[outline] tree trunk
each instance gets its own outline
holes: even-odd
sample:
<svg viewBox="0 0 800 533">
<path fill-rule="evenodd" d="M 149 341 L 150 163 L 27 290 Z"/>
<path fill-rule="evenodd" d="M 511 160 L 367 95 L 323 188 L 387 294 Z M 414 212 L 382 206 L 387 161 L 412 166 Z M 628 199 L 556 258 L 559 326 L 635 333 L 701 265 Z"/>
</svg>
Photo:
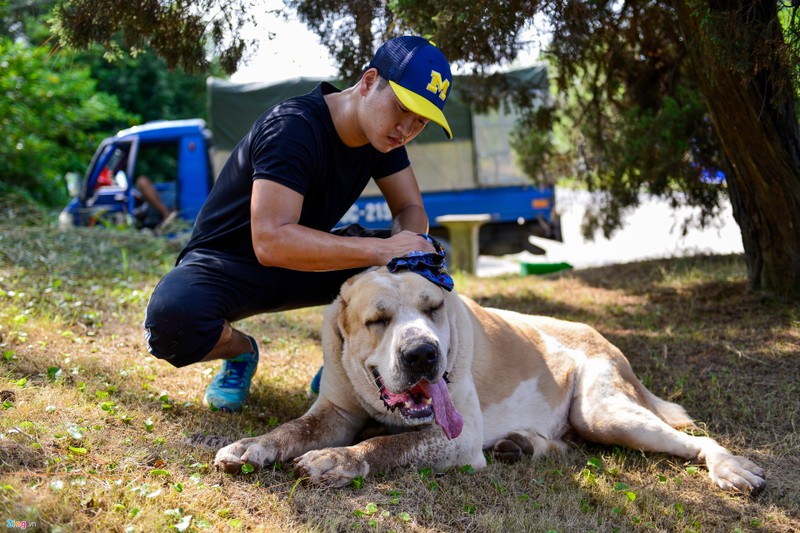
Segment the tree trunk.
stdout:
<svg viewBox="0 0 800 533">
<path fill-rule="evenodd" d="M 793 93 L 783 99 L 777 92 L 779 87 L 790 88 L 787 69 L 781 66 L 776 57 L 744 58 L 763 68 L 753 75 L 745 75 L 734 70 L 732 62 L 721 57 L 719 44 L 714 42 L 720 35 L 704 31 L 714 21 L 721 8 L 728 12 L 724 16 L 737 16 L 741 31 L 757 32 L 761 44 L 772 42 L 771 51 L 783 40 L 774 1 L 738 2 L 710 2 L 694 0 L 673 0 L 678 20 L 713 123 L 730 166 L 727 178 L 734 216 L 741 229 L 751 288 L 800 301 L 800 140 Z M 765 36 L 763 28 L 771 28 Z M 744 47 L 745 54 L 753 52 Z"/>
</svg>

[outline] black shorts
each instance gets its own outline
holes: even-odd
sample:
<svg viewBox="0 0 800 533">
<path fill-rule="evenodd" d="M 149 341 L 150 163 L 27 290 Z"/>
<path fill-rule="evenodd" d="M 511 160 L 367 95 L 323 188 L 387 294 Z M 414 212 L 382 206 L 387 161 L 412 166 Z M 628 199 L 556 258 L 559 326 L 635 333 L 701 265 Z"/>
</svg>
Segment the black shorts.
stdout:
<svg viewBox="0 0 800 533">
<path fill-rule="evenodd" d="M 149 352 L 179 368 L 202 360 L 213 348 L 220 338 L 225 320 L 232 322 L 258 314 L 328 304 L 336 297 L 342 284 L 364 268 L 325 272 L 303 272 L 273 267 L 265 267 L 253 260 L 213 250 L 193 250 L 186 254 L 179 264 L 162 278 L 155 288 L 147 305 L 144 323 Z M 389 235 L 389 231 L 369 234 L 384 237 Z M 349 235 L 357 235 L 351 228 Z"/>
</svg>

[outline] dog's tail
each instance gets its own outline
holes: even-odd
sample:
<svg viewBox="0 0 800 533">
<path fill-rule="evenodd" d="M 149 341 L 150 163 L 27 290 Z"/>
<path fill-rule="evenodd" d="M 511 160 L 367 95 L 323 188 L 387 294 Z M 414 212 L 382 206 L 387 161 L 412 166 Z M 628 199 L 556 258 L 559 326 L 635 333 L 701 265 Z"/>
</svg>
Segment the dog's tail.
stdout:
<svg viewBox="0 0 800 533">
<path fill-rule="evenodd" d="M 651 392 L 645 387 L 641 385 L 641 392 L 643 392 L 653 412 L 668 424 L 674 428 L 679 429 L 695 426 L 693 419 L 687 413 L 683 407 L 675 403 L 662 399 Z"/>
</svg>

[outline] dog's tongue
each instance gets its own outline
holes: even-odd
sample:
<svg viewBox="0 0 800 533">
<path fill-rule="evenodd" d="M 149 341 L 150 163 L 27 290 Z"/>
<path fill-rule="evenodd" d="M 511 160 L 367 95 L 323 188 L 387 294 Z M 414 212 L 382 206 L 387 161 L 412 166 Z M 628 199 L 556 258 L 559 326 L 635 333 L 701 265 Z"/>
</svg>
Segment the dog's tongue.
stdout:
<svg viewBox="0 0 800 533">
<path fill-rule="evenodd" d="M 447 389 L 445 379 L 439 379 L 436 383 L 432 384 L 424 380 L 419 384 L 425 391 L 432 400 L 433 409 L 436 423 L 441 426 L 447 438 L 451 440 L 459 436 L 463 428 L 463 419 L 453 403 Z"/>
</svg>

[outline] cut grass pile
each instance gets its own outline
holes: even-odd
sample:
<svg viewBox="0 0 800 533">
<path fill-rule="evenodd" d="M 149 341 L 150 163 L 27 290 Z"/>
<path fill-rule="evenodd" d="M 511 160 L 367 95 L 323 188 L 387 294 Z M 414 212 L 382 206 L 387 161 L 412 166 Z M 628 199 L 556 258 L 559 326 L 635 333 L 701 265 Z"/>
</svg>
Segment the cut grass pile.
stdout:
<svg viewBox="0 0 800 533">
<path fill-rule="evenodd" d="M 575 442 L 566 455 L 511 465 L 493 464 L 477 472 L 468 465 L 442 472 L 425 469 L 377 473 L 343 490 L 323 490 L 300 484 L 283 464 L 260 472 L 226 476 L 210 468 L 215 451 L 185 441 L 193 433 L 239 437 L 260 434 L 308 409 L 307 385 L 321 363 L 320 339 L 321 307 L 250 318 L 239 325 L 261 344 L 262 361 L 253 386 L 250 407 L 241 414 L 212 413 L 201 404 L 202 393 L 219 364 L 205 363 L 178 370 L 147 354 L 140 324 L 150 290 L 173 263 L 178 244 L 136 233 L 96 228 L 66 233 L 17 217 L 0 221 L 0 503 L 0 518 L 37 530 L 64 531 L 631 531 L 800 531 L 800 438 L 797 430 L 800 390 L 800 308 L 746 292 L 744 259 L 735 256 L 683 258 L 622 265 L 536 277 L 479 278 L 456 276 L 456 289 L 486 305 L 586 322 L 599 330 L 626 353 L 639 377 L 653 392 L 684 405 L 701 427 L 735 452 L 750 457 L 767 471 L 767 490 L 755 499 L 718 490 L 701 465 L 689 465 L 673 457 Z"/>
</svg>

